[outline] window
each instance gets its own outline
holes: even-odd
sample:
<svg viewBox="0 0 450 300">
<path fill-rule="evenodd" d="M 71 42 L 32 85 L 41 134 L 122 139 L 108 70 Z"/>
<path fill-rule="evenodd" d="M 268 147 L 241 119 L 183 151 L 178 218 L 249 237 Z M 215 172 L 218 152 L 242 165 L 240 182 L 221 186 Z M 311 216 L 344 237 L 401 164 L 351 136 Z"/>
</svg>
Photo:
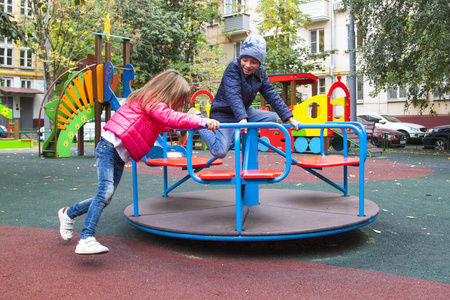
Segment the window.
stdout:
<svg viewBox="0 0 450 300">
<path fill-rule="evenodd" d="M 0 37 L 0 65 L 3 66 L 12 66 L 13 64 L 13 43 L 9 40 L 3 37 Z"/>
<path fill-rule="evenodd" d="M 364 83 L 363 76 L 361 75 L 357 75 L 356 93 L 357 97 L 357 101 L 363 101 L 364 99 Z"/>
<path fill-rule="evenodd" d="M 3 81 L 0 81 L 0 86 L 5 87 L 11 87 L 12 85 L 12 79 L 10 78 L 3 78 Z"/>
<path fill-rule="evenodd" d="M 362 47 L 363 45 L 363 35 L 359 33 L 358 32 L 356 26 L 355 27 L 355 47 L 358 48 Z M 347 25 L 348 47 L 348 51 L 350 48 L 350 27 L 351 26 Z"/>
<path fill-rule="evenodd" d="M 245 10 L 246 0 L 224 0 L 224 6 L 225 10 L 224 15 L 236 14 L 237 13 L 245 12 Z"/>
<path fill-rule="evenodd" d="M 31 49 L 21 49 L 20 52 L 20 66 L 23 67 L 33 67 L 33 53 Z"/>
<path fill-rule="evenodd" d="M 21 0 L 21 15 L 23 15 L 28 17 L 32 17 L 33 15 L 32 4 L 30 0 Z"/>
<path fill-rule="evenodd" d="M 318 82 L 318 91 L 320 95 L 322 94 L 326 94 L 326 89 L 325 78 L 320 78 Z"/>
<path fill-rule="evenodd" d="M 316 30 L 311 30 L 310 33 L 310 39 L 311 53 L 320 53 L 324 52 L 325 49 L 324 44 L 325 39 L 324 34 L 324 30 L 322 29 L 318 29 Z"/>
<path fill-rule="evenodd" d="M 234 42 L 234 58 L 239 58 L 240 56 L 240 50 L 242 46 L 243 41 L 238 41 Z"/>
<path fill-rule="evenodd" d="M 2 8 L 2 12 L 4 12 L 12 14 L 13 12 L 13 4 L 14 6 L 13 0 L 0 0 L 0 5 Z"/>
<path fill-rule="evenodd" d="M 21 80 L 21 87 L 24 88 L 32 88 L 32 81 L 30 80 Z"/>
<path fill-rule="evenodd" d="M 356 75 L 356 100 L 360 102 L 362 102 L 364 99 L 364 80 L 363 75 Z M 346 85 L 350 92 L 351 89 L 351 76 L 347 76 Z"/>
<path fill-rule="evenodd" d="M 437 100 L 438 99 L 450 99 L 450 93 L 442 91 L 437 88 L 433 90 L 433 99 Z M 448 86 L 447 81 L 444 81 L 444 86 Z"/>
<path fill-rule="evenodd" d="M 405 87 L 401 86 L 393 86 L 395 87 L 391 87 L 388 91 L 388 96 L 387 94 L 388 100 L 406 99 L 406 91 Z"/>
</svg>

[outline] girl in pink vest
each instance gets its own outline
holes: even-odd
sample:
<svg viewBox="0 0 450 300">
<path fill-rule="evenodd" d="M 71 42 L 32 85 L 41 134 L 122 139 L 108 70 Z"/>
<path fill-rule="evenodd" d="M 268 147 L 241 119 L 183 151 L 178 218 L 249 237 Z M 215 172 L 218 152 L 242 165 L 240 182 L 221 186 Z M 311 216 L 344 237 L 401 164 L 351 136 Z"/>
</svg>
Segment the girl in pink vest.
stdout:
<svg viewBox="0 0 450 300">
<path fill-rule="evenodd" d="M 95 240 L 95 229 L 104 208 L 109 204 L 122 176 L 125 163 L 133 159 L 138 162 L 148 153 L 153 146 L 160 132 L 167 131 L 171 128 L 180 129 L 193 129 L 207 126 L 211 130 L 219 129 L 219 122 L 213 119 L 201 118 L 197 115 L 178 112 L 185 108 L 190 96 L 190 87 L 187 81 L 175 70 L 166 70 L 154 77 L 143 87 L 130 94 L 123 105 L 113 115 L 104 127 L 105 132 L 101 137 L 95 151 L 95 155 L 98 177 L 98 190 L 96 195 L 70 207 L 66 207 L 59 210 L 58 215 L 60 222 L 60 233 L 63 239 L 68 241 L 72 238 L 74 219 L 80 215 L 87 214 L 81 236 L 75 250 L 76 254 L 95 254 L 105 253 L 110 250 Z"/>
</svg>

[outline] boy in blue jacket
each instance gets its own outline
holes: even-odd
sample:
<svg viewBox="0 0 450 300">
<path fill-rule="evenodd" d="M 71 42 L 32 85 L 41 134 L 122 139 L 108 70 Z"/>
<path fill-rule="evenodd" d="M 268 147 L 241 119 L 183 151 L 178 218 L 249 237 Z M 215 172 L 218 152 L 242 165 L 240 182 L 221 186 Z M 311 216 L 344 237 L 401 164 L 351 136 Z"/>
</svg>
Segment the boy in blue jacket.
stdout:
<svg viewBox="0 0 450 300">
<path fill-rule="evenodd" d="M 265 68 L 262 64 L 266 54 L 266 43 L 263 37 L 259 35 L 249 35 L 241 46 L 240 57 L 235 59 L 227 66 L 217 93 L 211 106 L 210 117 L 217 120 L 222 123 L 271 122 L 278 122 L 278 115 L 283 122 L 287 122 L 293 125 L 297 131 L 299 122 L 293 118 L 293 115 L 289 109 L 270 82 Z M 234 129 L 226 128 L 221 128 L 214 132 L 207 130 L 200 130 L 199 133 L 209 148 L 212 155 L 219 158 L 225 157 L 234 139 Z M 254 100 L 258 91 L 276 112 L 264 111 L 250 107 Z"/>
</svg>

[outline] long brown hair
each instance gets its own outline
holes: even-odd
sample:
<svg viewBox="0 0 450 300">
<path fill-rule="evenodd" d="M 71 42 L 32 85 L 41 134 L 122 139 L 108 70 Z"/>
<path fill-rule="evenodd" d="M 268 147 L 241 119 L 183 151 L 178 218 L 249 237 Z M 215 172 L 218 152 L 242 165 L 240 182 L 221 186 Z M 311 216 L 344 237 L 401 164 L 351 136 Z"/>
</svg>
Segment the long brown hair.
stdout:
<svg viewBox="0 0 450 300">
<path fill-rule="evenodd" d="M 190 92 L 190 87 L 186 79 L 175 70 L 168 69 L 158 74 L 149 81 L 141 88 L 131 93 L 126 100 L 127 105 L 130 105 L 134 102 L 138 103 L 143 111 L 148 112 L 157 104 L 163 102 L 167 104 L 171 108 L 175 110 L 182 110 L 186 105 L 189 100 Z"/>
</svg>

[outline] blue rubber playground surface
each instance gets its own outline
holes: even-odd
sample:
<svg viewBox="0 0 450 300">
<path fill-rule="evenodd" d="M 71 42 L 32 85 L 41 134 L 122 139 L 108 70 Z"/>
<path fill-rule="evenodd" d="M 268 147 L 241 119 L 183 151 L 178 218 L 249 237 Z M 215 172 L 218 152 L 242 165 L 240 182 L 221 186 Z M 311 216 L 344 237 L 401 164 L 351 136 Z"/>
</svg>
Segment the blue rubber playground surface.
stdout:
<svg viewBox="0 0 450 300">
<path fill-rule="evenodd" d="M 366 166 L 365 197 L 378 205 L 380 209 L 377 219 L 368 225 L 355 230 L 334 235 L 292 240 L 257 242 L 217 242 L 179 239 L 154 235 L 140 230 L 126 223 L 123 210 L 132 203 L 132 185 L 131 164 L 127 168 L 111 204 L 105 209 L 97 229 L 97 239 L 111 249 L 108 254 L 99 256 L 77 256 L 74 251 L 85 218 L 77 219 L 73 241 L 65 242 L 59 236 L 57 212 L 61 207 L 72 205 L 95 194 L 97 185 L 93 146 L 86 146 L 86 156 L 77 156 L 75 147 L 71 157 L 58 159 L 39 158 L 37 146 L 31 149 L 0 149 L 0 299 L 92 298 L 97 299 L 311 299 L 450 299 L 450 293 L 450 154 L 399 152 L 385 152 L 382 157 L 368 158 Z M 140 199 L 162 195 L 162 168 L 152 168 L 138 163 Z M 330 186 L 310 176 L 297 172 L 280 183 L 264 186 L 270 189 L 303 190 L 335 192 Z M 191 192 L 205 189 L 204 185 L 190 181 L 175 192 Z M 356 180 L 349 181 L 351 195 L 357 195 Z M 182 175 L 182 170 L 170 173 L 174 181 Z M 223 186 L 206 186 L 208 190 L 217 189 L 219 194 Z M 267 163 L 271 164 L 271 154 L 267 154 Z M 206 151 L 198 151 L 198 155 L 208 155 Z"/>
</svg>

